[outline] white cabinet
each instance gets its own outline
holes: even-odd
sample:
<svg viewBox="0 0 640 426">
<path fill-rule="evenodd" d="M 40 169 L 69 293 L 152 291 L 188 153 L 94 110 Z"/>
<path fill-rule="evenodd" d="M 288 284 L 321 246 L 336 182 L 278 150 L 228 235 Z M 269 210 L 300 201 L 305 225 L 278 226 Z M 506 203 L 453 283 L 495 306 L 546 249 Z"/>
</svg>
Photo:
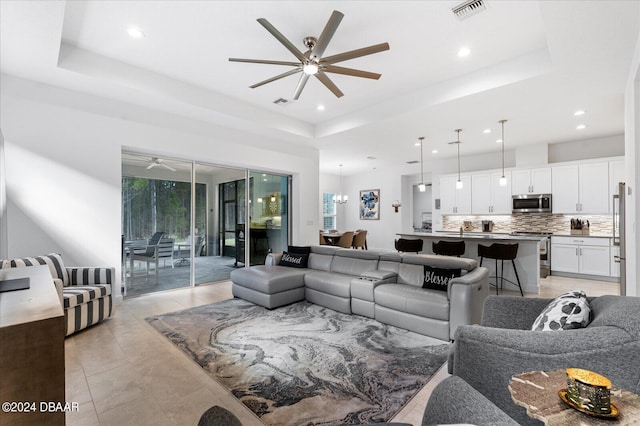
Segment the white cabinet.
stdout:
<svg viewBox="0 0 640 426">
<path fill-rule="evenodd" d="M 441 214 L 471 214 L 471 177 L 467 175 L 460 177 L 460 179 L 464 186 L 460 189 L 456 189 L 457 176 L 448 176 L 440 178 L 440 184 Z"/>
<path fill-rule="evenodd" d="M 616 257 L 619 256 L 620 251 L 620 247 L 618 246 L 611 246 L 610 249 L 611 254 L 610 263 L 610 276 L 619 278 L 620 276 L 620 265 L 619 261 L 616 261 Z"/>
<path fill-rule="evenodd" d="M 511 214 L 511 180 L 510 172 L 504 172 L 507 179 L 507 186 L 500 186 L 499 182 L 503 172 L 475 174 L 471 177 L 473 190 L 472 197 L 472 214 Z"/>
<path fill-rule="evenodd" d="M 551 241 L 551 265 L 552 271 L 591 275 L 606 276 L 610 276 L 610 243 L 608 238 L 581 237 L 572 237 L 552 236 Z"/>
<path fill-rule="evenodd" d="M 618 160 L 609 162 L 609 169 L 610 191 L 610 195 L 618 195 L 618 182 L 625 182 L 625 164 L 624 160 Z"/>
<path fill-rule="evenodd" d="M 608 167 L 608 163 L 588 163 L 559 166 L 552 167 L 552 175 L 553 213 L 561 213 L 604 214 L 609 212 L 609 189 L 610 185 Z"/>
<path fill-rule="evenodd" d="M 548 166 L 543 168 L 517 170 L 511 171 L 512 181 L 512 195 L 531 194 L 542 194 L 551 193 L 552 187 L 552 170 Z"/>
</svg>

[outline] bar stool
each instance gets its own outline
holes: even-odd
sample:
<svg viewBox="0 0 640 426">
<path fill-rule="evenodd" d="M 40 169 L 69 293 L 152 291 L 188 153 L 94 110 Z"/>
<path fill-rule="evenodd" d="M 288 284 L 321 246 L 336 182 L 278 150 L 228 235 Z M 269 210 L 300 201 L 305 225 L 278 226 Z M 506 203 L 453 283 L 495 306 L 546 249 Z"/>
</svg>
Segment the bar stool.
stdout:
<svg viewBox="0 0 640 426">
<path fill-rule="evenodd" d="M 489 246 L 478 245 L 478 255 L 480 258 L 480 266 L 482 266 L 483 258 L 495 259 L 496 263 L 496 296 L 498 293 L 498 284 L 497 280 L 500 279 L 500 284 L 499 288 L 502 290 L 504 278 L 504 261 L 507 260 L 512 260 L 511 261 L 520 291 L 522 296 L 524 296 L 514 260 L 517 256 L 518 244 L 508 244 L 494 243 Z M 498 277 L 498 260 L 501 260 L 501 271 Z M 514 284 L 511 280 L 506 280 Z"/>
<path fill-rule="evenodd" d="M 410 252 L 419 253 L 423 248 L 423 239 L 409 239 L 401 238 L 396 240 L 395 241 L 395 247 L 397 251 L 402 252 Z"/>
<path fill-rule="evenodd" d="M 444 241 L 432 242 L 432 249 L 434 254 L 438 255 L 455 256 L 459 257 L 465 253 L 465 241 L 446 241 L 442 240 Z"/>
</svg>

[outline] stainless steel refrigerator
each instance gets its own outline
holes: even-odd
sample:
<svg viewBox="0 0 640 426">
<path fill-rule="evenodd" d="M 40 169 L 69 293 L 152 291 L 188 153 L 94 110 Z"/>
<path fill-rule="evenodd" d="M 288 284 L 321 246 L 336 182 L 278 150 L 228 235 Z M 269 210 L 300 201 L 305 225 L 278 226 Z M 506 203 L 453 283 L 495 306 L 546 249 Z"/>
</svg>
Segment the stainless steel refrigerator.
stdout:
<svg viewBox="0 0 640 426">
<path fill-rule="evenodd" d="M 626 295 L 626 260 L 625 237 L 625 206 L 626 188 L 624 182 L 618 182 L 618 193 L 613 196 L 613 245 L 619 247 L 619 254 L 614 256 L 615 262 L 619 263 L 620 269 L 620 295 Z"/>
</svg>

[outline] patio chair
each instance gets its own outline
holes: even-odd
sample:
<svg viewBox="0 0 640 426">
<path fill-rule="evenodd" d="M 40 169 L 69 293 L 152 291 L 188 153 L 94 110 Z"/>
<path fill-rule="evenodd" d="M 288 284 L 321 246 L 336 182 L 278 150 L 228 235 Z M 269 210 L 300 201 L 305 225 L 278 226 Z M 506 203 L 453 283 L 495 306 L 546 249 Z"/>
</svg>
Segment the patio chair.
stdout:
<svg viewBox="0 0 640 426">
<path fill-rule="evenodd" d="M 192 242 L 193 240 L 191 235 L 189 235 L 184 243 L 180 243 L 175 245 L 174 253 L 177 251 L 178 260 L 174 263 L 179 264 L 188 264 L 190 261 L 192 244 L 194 249 L 194 256 L 199 256 L 202 244 L 203 238 L 202 236 L 197 236 L 194 245 Z"/>
<path fill-rule="evenodd" d="M 146 262 L 146 274 L 149 275 L 149 263 L 154 262 L 155 264 L 155 280 L 157 285 L 159 262 L 160 258 L 166 259 L 169 258 L 173 259 L 173 239 L 167 238 L 163 239 L 164 232 L 156 232 L 149 240 L 145 247 L 146 248 L 144 252 L 135 252 L 131 253 L 131 262 L 133 266 L 135 261 L 142 261 Z M 133 279 L 133 270 L 130 270 L 131 276 Z M 173 262 L 171 262 L 172 268 L 173 266 Z"/>
</svg>

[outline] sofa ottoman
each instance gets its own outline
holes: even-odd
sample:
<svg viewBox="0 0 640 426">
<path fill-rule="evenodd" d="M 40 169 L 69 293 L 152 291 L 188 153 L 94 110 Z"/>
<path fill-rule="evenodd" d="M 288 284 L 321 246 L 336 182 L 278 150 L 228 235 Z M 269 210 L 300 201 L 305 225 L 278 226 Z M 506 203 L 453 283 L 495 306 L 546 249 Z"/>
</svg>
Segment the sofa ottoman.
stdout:
<svg viewBox="0 0 640 426">
<path fill-rule="evenodd" d="M 249 268 L 243 268 L 232 271 L 230 277 L 232 281 L 232 293 L 234 297 L 240 298 L 270 309 L 305 300 L 305 289 L 304 276 L 309 271 L 305 268 L 294 268 L 276 265 L 259 265 Z"/>
</svg>

